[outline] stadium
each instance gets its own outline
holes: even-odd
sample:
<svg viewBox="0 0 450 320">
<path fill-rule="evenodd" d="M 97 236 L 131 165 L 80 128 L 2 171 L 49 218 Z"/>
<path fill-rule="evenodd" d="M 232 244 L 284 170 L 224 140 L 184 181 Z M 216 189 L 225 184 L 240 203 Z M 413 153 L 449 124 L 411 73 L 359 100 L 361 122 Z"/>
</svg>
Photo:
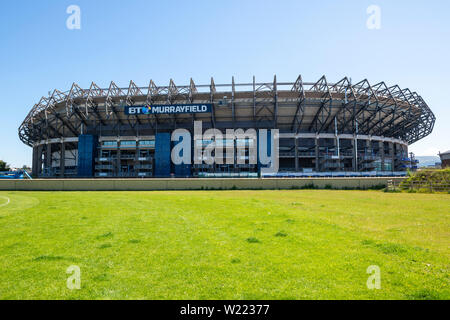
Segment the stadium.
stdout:
<svg viewBox="0 0 450 320">
<path fill-rule="evenodd" d="M 408 146 L 431 133 L 435 122 L 435 116 L 422 98 L 415 92 L 395 86 L 388 86 L 383 82 L 373 85 L 366 80 L 353 84 L 349 77 L 329 84 L 324 76 L 315 82 L 303 82 L 301 75 L 295 82 L 277 82 L 276 75 L 272 82 L 257 82 L 239 83 L 215 84 L 214 79 L 207 85 L 198 85 L 191 79 L 189 85 L 177 86 L 171 79 L 168 86 L 157 86 L 152 80 L 147 87 L 139 87 L 131 80 L 127 88 L 120 88 L 112 81 L 107 89 L 93 83 L 86 90 L 74 83 L 68 92 L 55 91 L 35 104 L 19 128 L 19 136 L 22 142 L 33 148 L 32 173 L 34 177 L 48 178 L 95 177 L 261 177 L 261 165 L 248 163 L 230 164 L 190 164 L 174 165 L 171 161 L 171 132 L 181 128 L 193 132 L 195 122 L 201 121 L 203 130 L 214 128 L 224 131 L 228 129 L 279 129 L 279 170 L 276 176 L 392 176 L 405 174 L 407 168 L 415 168 L 416 162 L 408 153 Z M 260 142 L 236 139 L 230 143 L 235 150 L 240 144 L 250 146 Z M 212 141 L 191 141 L 204 146 Z M 240 156 L 248 161 L 248 153 Z"/>
</svg>

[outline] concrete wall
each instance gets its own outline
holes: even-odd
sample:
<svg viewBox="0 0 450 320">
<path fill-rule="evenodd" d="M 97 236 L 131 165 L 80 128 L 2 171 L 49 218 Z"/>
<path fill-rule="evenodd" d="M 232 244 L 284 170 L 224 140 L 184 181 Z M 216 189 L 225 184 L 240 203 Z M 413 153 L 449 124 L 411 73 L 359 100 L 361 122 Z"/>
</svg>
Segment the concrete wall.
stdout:
<svg viewBox="0 0 450 320">
<path fill-rule="evenodd" d="M 311 185 L 313 185 L 317 188 L 350 189 L 366 189 L 383 185 L 386 186 L 388 181 L 400 182 L 404 178 L 384 178 L 321 178 L 291 179 L 287 178 L 281 179 L 215 179 L 45 179 L 23 180 L 0 180 L 0 190 L 9 191 L 118 191 L 141 190 L 203 190 L 212 189 L 296 189 Z"/>
</svg>

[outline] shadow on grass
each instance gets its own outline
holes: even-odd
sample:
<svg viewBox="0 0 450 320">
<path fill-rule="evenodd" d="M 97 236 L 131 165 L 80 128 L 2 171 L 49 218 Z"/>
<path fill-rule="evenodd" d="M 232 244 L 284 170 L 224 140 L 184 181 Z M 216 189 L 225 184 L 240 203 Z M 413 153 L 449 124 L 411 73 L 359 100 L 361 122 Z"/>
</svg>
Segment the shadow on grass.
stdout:
<svg viewBox="0 0 450 320">
<path fill-rule="evenodd" d="M 445 299 L 445 297 L 440 295 L 439 293 L 428 289 L 422 289 L 417 291 L 416 291 L 410 295 L 408 295 L 409 300 L 410 299 L 417 300 L 441 300 Z"/>
<path fill-rule="evenodd" d="M 97 248 L 100 249 L 104 249 L 112 247 L 113 246 L 109 243 L 106 243 L 101 245 Z"/>
<path fill-rule="evenodd" d="M 261 241 L 254 237 L 251 237 L 246 239 L 248 243 L 261 243 Z"/>
<path fill-rule="evenodd" d="M 111 232 L 107 232 L 107 233 L 97 236 L 96 239 L 100 239 L 109 238 L 113 237 L 113 233 Z"/>
<path fill-rule="evenodd" d="M 53 261 L 66 261 L 77 262 L 80 260 L 72 257 L 57 256 L 47 255 L 42 255 L 32 259 L 32 261 L 38 262 Z"/>
</svg>

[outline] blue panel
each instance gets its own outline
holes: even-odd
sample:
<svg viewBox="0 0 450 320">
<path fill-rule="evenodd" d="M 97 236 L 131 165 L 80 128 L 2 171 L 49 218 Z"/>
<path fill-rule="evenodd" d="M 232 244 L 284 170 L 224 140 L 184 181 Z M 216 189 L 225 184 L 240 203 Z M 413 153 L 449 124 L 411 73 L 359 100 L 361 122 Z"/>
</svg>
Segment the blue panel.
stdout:
<svg viewBox="0 0 450 320">
<path fill-rule="evenodd" d="M 94 167 L 95 153 L 97 142 L 96 138 L 92 135 L 80 135 L 78 143 L 78 177 L 92 177 L 94 174 Z"/>
<path fill-rule="evenodd" d="M 171 171 L 171 137 L 170 133 L 157 133 L 155 138 L 155 177 L 170 177 Z"/>
<path fill-rule="evenodd" d="M 191 177 L 192 176 L 191 169 L 191 164 L 181 164 L 179 165 L 174 165 L 174 172 L 176 177 L 183 178 Z M 174 141 L 173 146 L 176 146 L 179 142 Z M 181 152 L 180 156 L 183 156 L 183 150 L 181 150 Z M 192 155 L 192 151 L 191 149 L 191 153 Z"/>
<path fill-rule="evenodd" d="M 192 176 L 191 171 L 191 165 L 189 164 L 183 164 L 179 165 L 175 165 L 175 176 L 178 177 L 183 178 L 190 177 Z"/>
</svg>

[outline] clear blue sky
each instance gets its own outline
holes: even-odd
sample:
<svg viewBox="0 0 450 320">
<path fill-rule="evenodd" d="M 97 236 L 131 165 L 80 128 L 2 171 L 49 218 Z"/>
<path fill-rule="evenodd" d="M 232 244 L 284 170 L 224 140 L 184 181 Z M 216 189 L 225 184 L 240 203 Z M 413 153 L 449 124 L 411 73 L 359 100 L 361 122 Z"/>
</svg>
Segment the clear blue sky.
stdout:
<svg viewBox="0 0 450 320">
<path fill-rule="evenodd" d="M 0 126 L 0 158 L 15 166 L 31 163 L 31 149 L 20 142 L 17 133 L 18 127 L 34 103 L 53 89 L 68 90 L 74 81 L 87 88 L 92 80 L 101 86 L 107 86 L 111 80 L 125 87 L 132 78 L 138 85 L 145 86 L 151 78 L 158 84 L 168 84 L 170 77 L 178 84 L 187 84 L 191 76 L 198 83 L 207 83 L 212 75 L 217 82 L 230 82 L 232 75 L 239 81 L 250 81 L 254 74 L 259 81 L 271 81 L 276 73 L 279 81 L 294 81 L 301 72 L 305 81 L 314 81 L 324 74 L 331 83 L 349 75 L 356 82 L 366 78 L 374 84 L 380 81 L 417 91 L 429 105 L 437 117 L 435 131 L 429 136 L 410 147 L 418 155 L 432 155 L 450 149 L 449 63 L 450 41 L 450 2 L 445 0 L 437 1 L 393 1 L 365 0 L 343 1 L 259 0 L 191 1 L 109 0 L 31 1 L 3 1 L 0 7 L 0 106 L 2 110 Z M 373 3 L 381 7 L 381 30 L 370 30 L 366 27 L 367 7 Z M 74 4 L 81 8 L 81 30 L 66 29 L 67 7 Z"/>
</svg>

